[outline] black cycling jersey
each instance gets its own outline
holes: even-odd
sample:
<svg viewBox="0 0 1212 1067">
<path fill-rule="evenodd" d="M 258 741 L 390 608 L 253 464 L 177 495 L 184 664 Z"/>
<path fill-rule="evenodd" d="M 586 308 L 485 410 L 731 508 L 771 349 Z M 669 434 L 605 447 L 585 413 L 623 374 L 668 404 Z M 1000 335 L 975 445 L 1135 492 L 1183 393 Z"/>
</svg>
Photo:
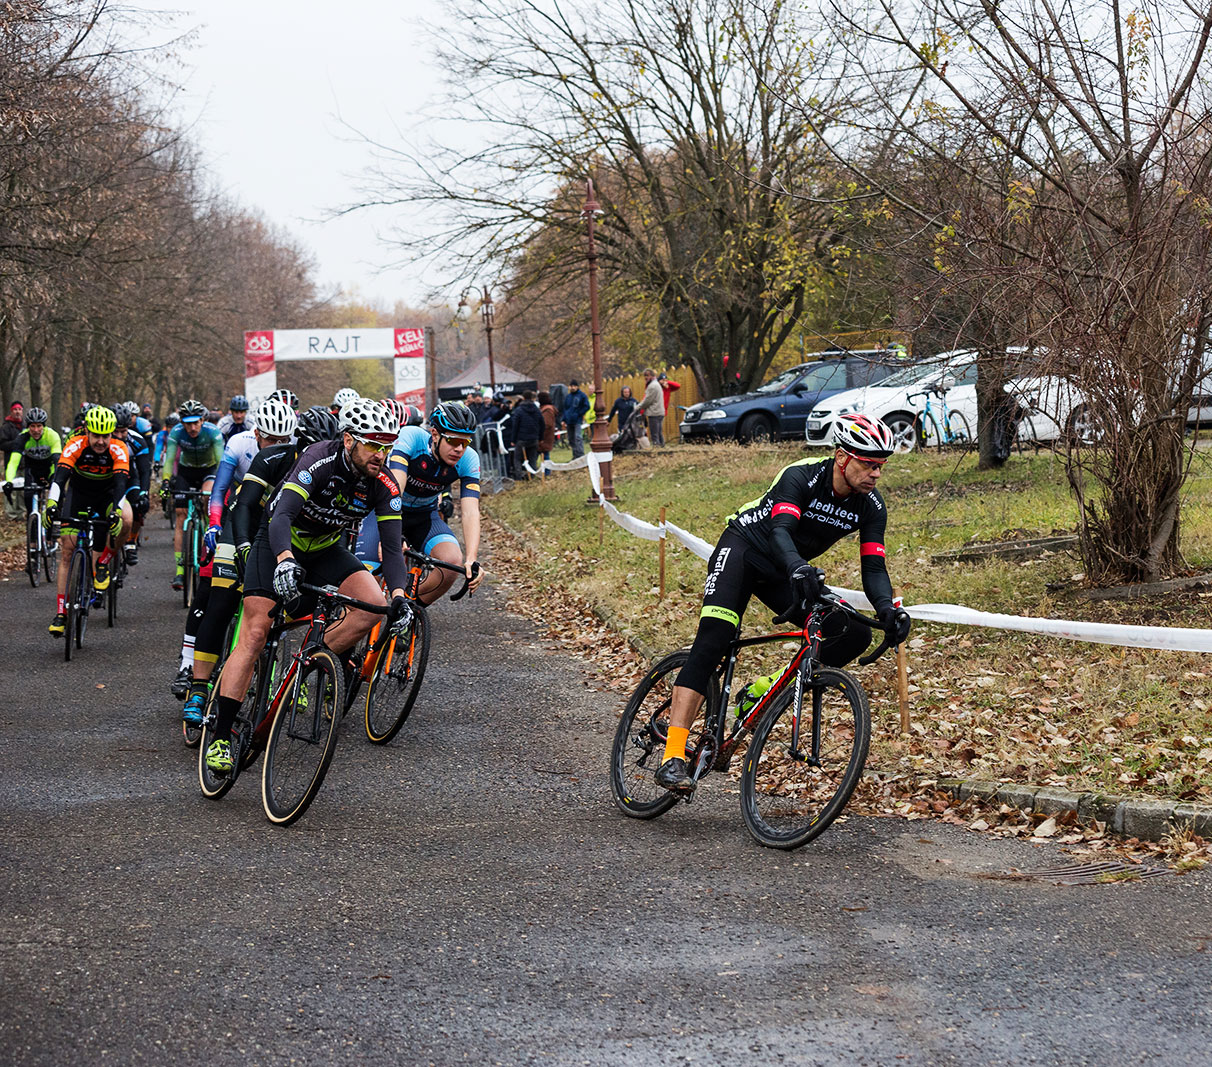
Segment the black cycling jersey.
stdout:
<svg viewBox="0 0 1212 1067">
<path fill-rule="evenodd" d="M 265 518 L 265 510 L 261 505 L 274 494 L 294 466 L 298 456 L 298 446 L 293 442 L 262 448 L 254 457 L 241 482 L 231 514 L 231 529 L 235 546 L 242 547 L 251 544 Z"/>
<path fill-rule="evenodd" d="M 356 527 L 372 510 L 377 516 L 382 547 L 383 573 L 389 589 L 403 588 L 405 576 L 401 540 L 401 493 L 395 479 L 383 469 L 376 478 L 362 474 L 352 466 L 341 439 L 314 443 L 301 453 L 294 467 L 269 504 L 269 541 L 275 557 L 289 550 L 313 553 L 336 544 L 347 529 Z"/>
<path fill-rule="evenodd" d="M 885 563 L 885 535 L 887 515 L 883 500 L 877 490 L 840 497 L 833 493 L 834 459 L 821 461 L 801 460 L 782 469 L 763 496 L 744 505 L 728 518 L 728 526 L 789 575 L 798 567 L 818 556 L 847 535 L 858 530 L 864 591 L 877 612 L 892 605 L 893 594 Z"/>
</svg>

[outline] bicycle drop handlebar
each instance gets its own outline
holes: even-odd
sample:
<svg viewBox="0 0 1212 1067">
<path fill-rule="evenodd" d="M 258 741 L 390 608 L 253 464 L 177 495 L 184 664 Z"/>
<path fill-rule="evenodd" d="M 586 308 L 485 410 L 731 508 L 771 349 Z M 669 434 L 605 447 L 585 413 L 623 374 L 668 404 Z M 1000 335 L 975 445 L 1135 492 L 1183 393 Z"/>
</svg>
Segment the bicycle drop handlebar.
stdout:
<svg viewBox="0 0 1212 1067">
<path fill-rule="evenodd" d="M 445 569 L 464 577 L 464 583 L 457 593 L 452 594 L 449 599 L 455 602 L 468 594 L 470 581 L 467 577 L 464 566 L 453 564 L 424 554 L 411 549 L 406 548 L 403 553 L 406 559 L 411 559 L 424 567 Z M 473 576 L 479 573 L 480 568 L 478 561 L 472 561 Z"/>
<path fill-rule="evenodd" d="M 879 630 L 884 634 L 884 638 L 874 651 L 859 658 L 858 662 L 862 665 L 867 665 L 873 662 L 891 647 L 890 640 L 895 624 L 885 624 L 876 618 L 862 614 L 846 602 L 837 594 L 831 590 L 825 589 L 818 599 L 817 604 L 826 604 L 835 609 L 841 610 L 848 618 L 865 626 L 870 630 Z M 809 606 L 808 601 L 801 601 L 774 618 L 774 624 L 790 622 L 798 615 L 802 616 L 808 614 Z"/>
</svg>

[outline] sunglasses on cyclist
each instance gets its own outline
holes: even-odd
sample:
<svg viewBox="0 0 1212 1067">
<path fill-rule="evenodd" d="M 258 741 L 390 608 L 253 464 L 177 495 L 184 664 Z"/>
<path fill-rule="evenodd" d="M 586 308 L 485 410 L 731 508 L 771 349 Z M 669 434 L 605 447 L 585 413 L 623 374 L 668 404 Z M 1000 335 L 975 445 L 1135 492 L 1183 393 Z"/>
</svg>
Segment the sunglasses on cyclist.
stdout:
<svg viewBox="0 0 1212 1067">
<path fill-rule="evenodd" d="M 864 465 L 870 467 L 881 467 L 887 462 L 887 458 L 869 458 L 857 455 L 853 453 L 843 449 L 846 455 Z"/>
<path fill-rule="evenodd" d="M 394 436 L 388 440 L 384 440 L 356 435 L 351 435 L 357 443 L 361 444 L 370 451 L 380 453 L 385 453 L 389 451 L 395 442 Z"/>
<path fill-rule="evenodd" d="M 470 438 L 458 436 L 452 436 L 444 434 L 439 434 L 440 439 L 452 447 L 469 447 L 472 442 Z"/>
</svg>

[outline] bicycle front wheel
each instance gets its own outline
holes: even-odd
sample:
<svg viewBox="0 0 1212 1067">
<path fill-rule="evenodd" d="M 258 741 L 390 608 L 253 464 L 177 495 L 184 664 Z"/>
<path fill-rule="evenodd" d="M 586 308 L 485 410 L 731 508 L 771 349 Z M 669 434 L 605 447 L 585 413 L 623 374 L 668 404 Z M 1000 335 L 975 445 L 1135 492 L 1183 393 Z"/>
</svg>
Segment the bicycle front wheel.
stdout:
<svg viewBox="0 0 1212 1067">
<path fill-rule="evenodd" d="M 32 586 L 36 588 L 39 583 L 41 521 L 36 512 L 31 512 L 27 520 L 27 539 L 26 570 Z"/>
<path fill-rule="evenodd" d="M 654 776 L 662 761 L 666 741 L 673 686 L 689 655 L 689 649 L 682 649 L 665 657 L 648 672 L 627 703 L 617 728 L 612 748 L 610 781 L 614 801 L 623 813 L 633 818 L 650 819 L 661 815 L 677 803 L 680 796 L 655 784 Z M 718 706 L 719 696 L 718 681 L 714 675 L 704 708 L 709 720 Z M 686 751 L 691 752 L 697 742 L 693 731 Z"/>
<path fill-rule="evenodd" d="M 916 416 L 914 422 L 914 436 L 919 450 L 932 447 L 941 449 L 943 445 L 943 439 L 936 420 L 932 414 L 923 412 Z"/>
<path fill-rule="evenodd" d="M 381 652 L 367 691 L 364 716 L 367 738 L 374 744 L 386 744 L 396 735 L 408 717 L 415 703 L 422 682 L 430 651 L 431 638 L 426 608 L 418 602 L 412 602 L 413 622 L 407 633 L 391 639 Z"/>
<path fill-rule="evenodd" d="M 840 669 L 820 668 L 812 682 L 804 686 L 802 715 L 795 717 L 794 686 L 787 685 L 760 720 L 746 755 L 741 781 L 742 816 L 750 833 L 763 846 L 788 850 L 807 844 L 825 830 L 843 810 L 861 777 L 870 741 L 870 713 L 866 695 L 855 677 Z"/>
<path fill-rule="evenodd" d="M 271 822 L 283 825 L 293 822 L 305 812 L 320 788 L 334 752 L 344 705 L 344 674 L 342 665 L 330 650 L 322 648 L 310 654 L 302 663 L 291 694 L 286 695 L 272 725 L 265 750 L 262 777 L 262 794 L 264 810 Z"/>
<path fill-rule="evenodd" d="M 107 624 L 111 629 L 115 624 L 118 614 L 117 602 L 118 588 L 118 577 L 119 563 L 115 554 L 111 570 L 111 579 L 105 595 L 107 614 Z"/>
</svg>

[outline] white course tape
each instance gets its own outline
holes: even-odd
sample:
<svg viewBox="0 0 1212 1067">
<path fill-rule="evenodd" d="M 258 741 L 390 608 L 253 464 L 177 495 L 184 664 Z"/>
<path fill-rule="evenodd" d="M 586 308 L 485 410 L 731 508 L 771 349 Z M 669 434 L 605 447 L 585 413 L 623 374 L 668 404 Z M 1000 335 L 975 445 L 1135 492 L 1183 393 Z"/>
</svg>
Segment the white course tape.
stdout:
<svg viewBox="0 0 1212 1067">
<path fill-rule="evenodd" d="M 714 546 L 670 522 L 666 521 L 666 530 L 690 551 L 697 556 L 705 560 L 709 558 L 713 550 Z"/>
<path fill-rule="evenodd" d="M 1154 648 L 1177 651 L 1212 652 L 1212 629 L 1142 626 L 1016 616 L 981 611 L 953 604 L 922 604 L 905 607 L 914 620 L 975 626 L 1032 633 L 1066 639 L 1128 647 Z M 608 516 L 622 528 L 645 540 L 656 541 L 662 538 L 662 527 L 647 523 L 619 510 L 601 498 L 595 462 L 590 468 L 595 490 Z M 666 520 L 663 528 L 694 554 L 706 561 L 715 547 Z M 831 586 L 832 590 L 857 609 L 870 611 L 874 608 L 863 592 Z"/>
<path fill-rule="evenodd" d="M 544 462 L 544 466 L 546 470 L 558 470 L 562 471 L 579 469 L 587 466 L 589 453 L 587 453 L 569 462 L 563 463 L 556 463 L 549 460 Z"/>
</svg>

